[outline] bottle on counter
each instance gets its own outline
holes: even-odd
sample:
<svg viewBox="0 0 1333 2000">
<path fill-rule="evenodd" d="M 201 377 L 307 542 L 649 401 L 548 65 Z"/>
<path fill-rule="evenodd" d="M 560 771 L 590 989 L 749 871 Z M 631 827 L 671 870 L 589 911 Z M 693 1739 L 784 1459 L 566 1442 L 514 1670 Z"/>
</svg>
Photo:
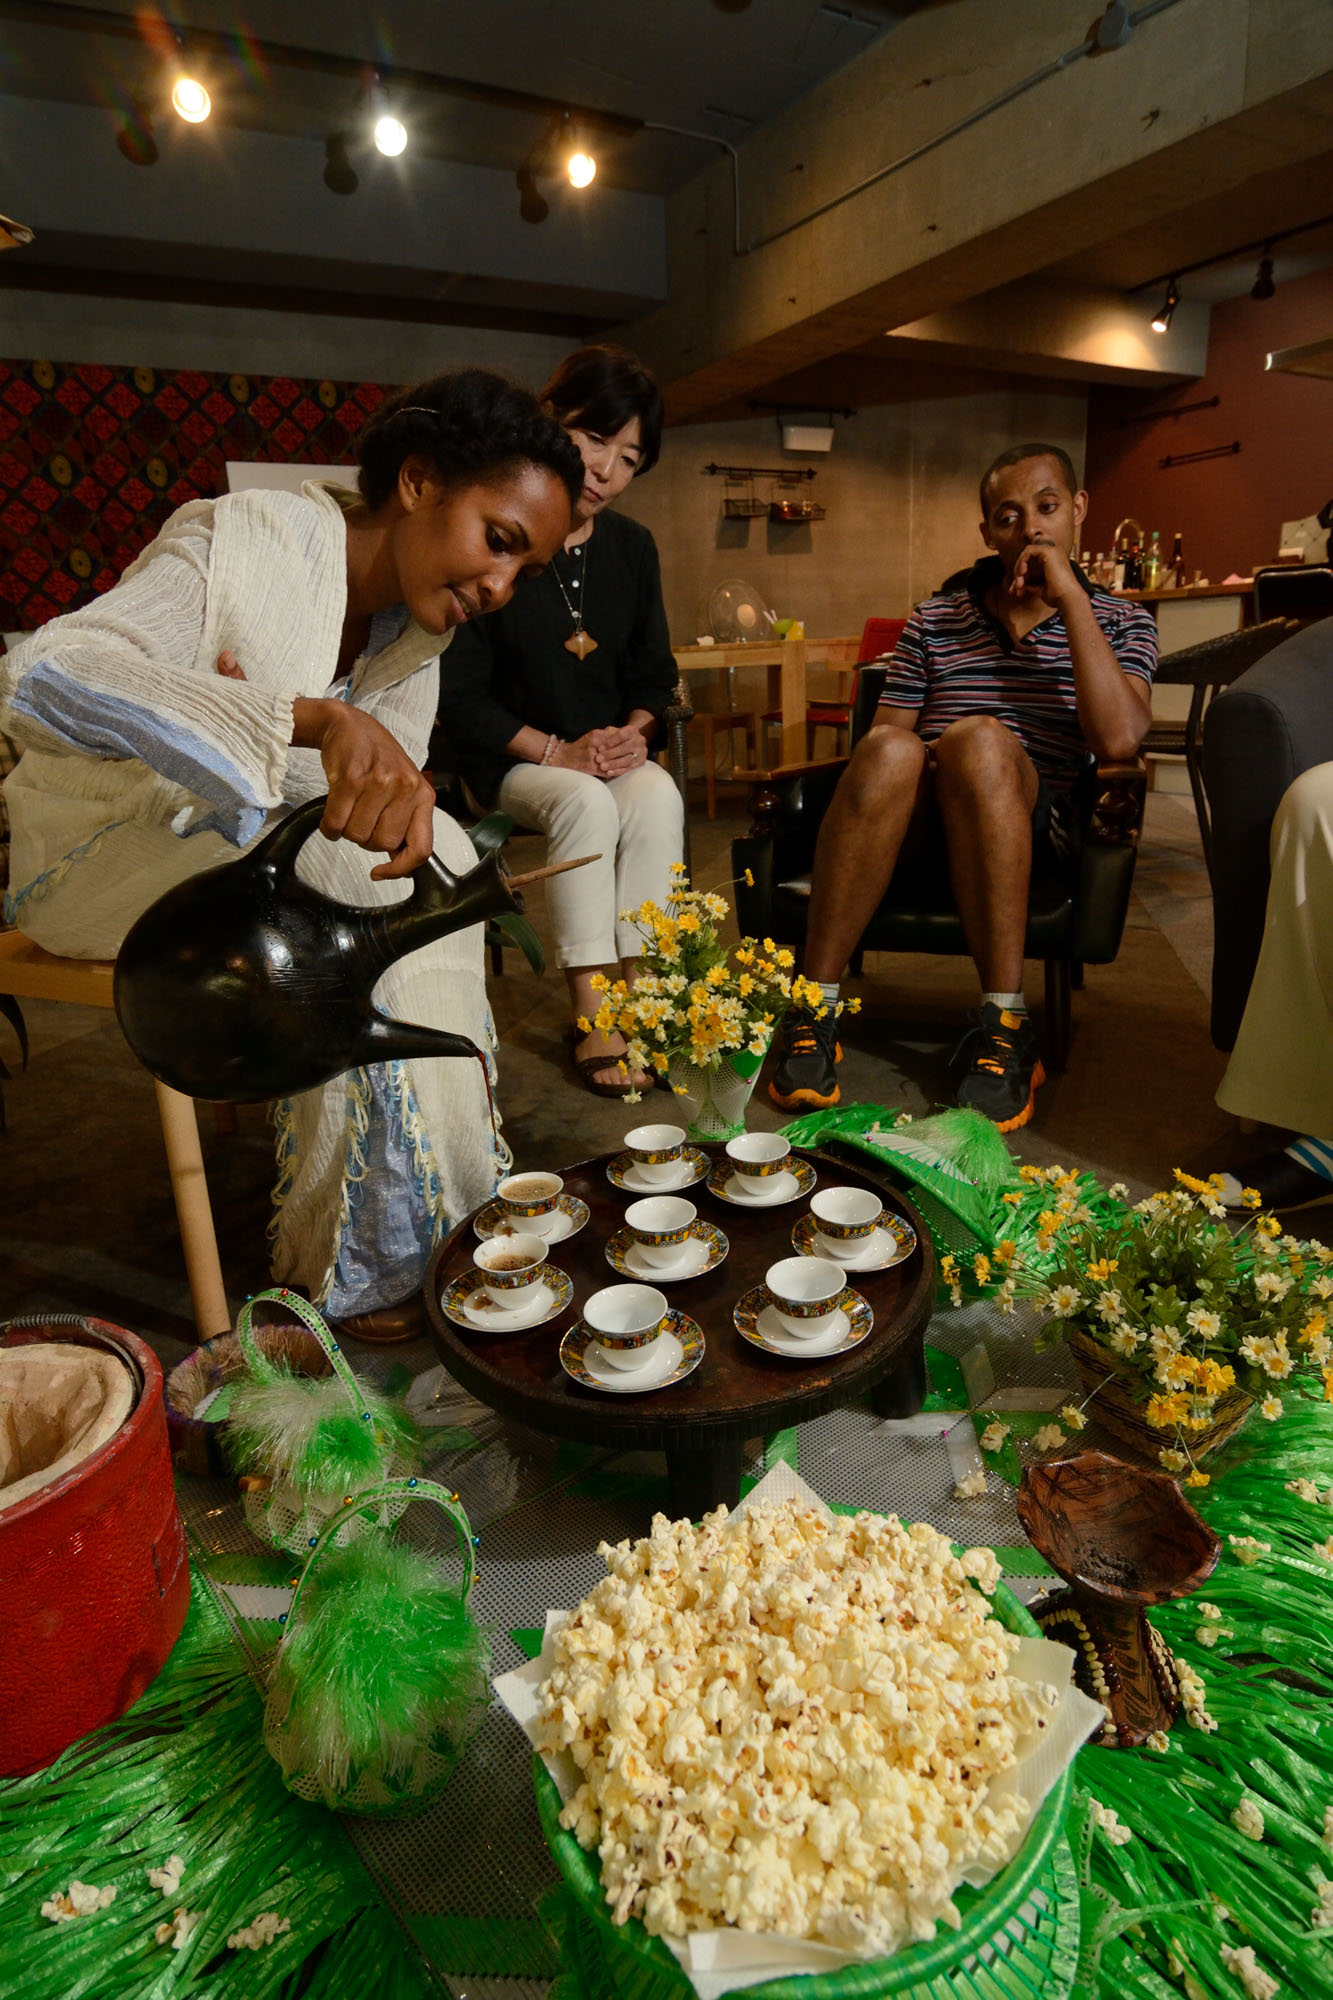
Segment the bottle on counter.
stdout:
<svg viewBox="0 0 1333 2000">
<path fill-rule="evenodd" d="M 1151 531 L 1148 551 L 1144 559 L 1142 572 L 1143 580 L 1142 586 L 1145 590 L 1154 591 L 1160 587 L 1162 572 L 1162 563 L 1159 530 Z"/>
<path fill-rule="evenodd" d="M 1090 579 L 1096 586 L 1107 587 L 1107 564 L 1104 552 L 1097 552 L 1094 557 L 1090 575 Z"/>
<path fill-rule="evenodd" d="M 1180 589 L 1185 588 L 1187 582 L 1181 531 L 1177 531 L 1174 536 L 1171 560 L 1171 568 L 1175 588 Z"/>
<path fill-rule="evenodd" d="M 1125 558 L 1122 588 L 1126 590 L 1139 590 L 1143 588 L 1143 567 L 1140 546 L 1136 541 L 1129 545 Z"/>
</svg>

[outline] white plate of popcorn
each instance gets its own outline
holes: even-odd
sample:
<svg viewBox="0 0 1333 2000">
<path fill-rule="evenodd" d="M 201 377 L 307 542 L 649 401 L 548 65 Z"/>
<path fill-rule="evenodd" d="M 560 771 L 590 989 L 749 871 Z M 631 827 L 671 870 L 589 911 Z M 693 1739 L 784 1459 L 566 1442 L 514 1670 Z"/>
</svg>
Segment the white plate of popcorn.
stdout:
<svg viewBox="0 0 1333 2000">
<path fill-rule="evenodd" d="M 922 1524 L 907 1530 L 892 1515 L 835 1515 L 788 1466 L 775 1467 L 732 1515 L 721 1509 L 698 1527 L 657 1517 L 645 1541 L 600 1548 L 609 1572 L 573 1613 L 549 1612 L 542 1656 L 495 1683 L 538 1751 L 538 1805 L 557 1865 L 608 1943 L 662 1969 L 665 1945 L 703 2000 L 781 1978 L 909 1953 L 914 1978 L 937 1975 L 992 1933 L 1030 1892 L 1062 1825 L 1072 1756 L 1104 1722 L 1104 1710 L 1072 1687 L 1070 1650 L 1045 1639 L 999 1581 L 995 1555 L 980 1549 L 955 1557 L 946 1539 Z"/>
</svg>

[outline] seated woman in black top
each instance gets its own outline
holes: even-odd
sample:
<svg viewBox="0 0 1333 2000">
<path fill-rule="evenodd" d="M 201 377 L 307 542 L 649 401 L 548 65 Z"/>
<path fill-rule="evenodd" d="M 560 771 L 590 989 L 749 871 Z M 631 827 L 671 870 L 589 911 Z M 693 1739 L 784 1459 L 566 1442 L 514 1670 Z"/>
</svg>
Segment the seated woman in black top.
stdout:
<svg viewBox="0 0 1333 2000">
<path fill-rule="evenodd" d="M 661 397 L 655 380 L 623 349 L 595 345 L 568 355 L 542 393 L 542 405 L 564 425 L 584 459 L 585 482 L 569 536 L 548 569 L 501 611 L 461 627 L 441 667 L 440 719 L 467 785 L 478 801 L 546 832 L 551 862 L 600 851 L 600 862 L 549 881 L 546 896 L 574 1015 L 571 1044 L 576 1070 L 595 1093 L 619 1096 L 650 1081 L 622 1069 L 623 1039 L 579 1032 L 577 1018 L 594 1016 L 599 1002 L 590 978 L 601 967 L 632 979 L 641 940 L 617 915 L 650 897 L 664 904 L 683 843 L 681 798 L 670 776 L 649 757 L 649 745 L 676 686 L 654 539 L 641 525 L 605 509 L 656 461 L 660 447 Z"/>
</svg>

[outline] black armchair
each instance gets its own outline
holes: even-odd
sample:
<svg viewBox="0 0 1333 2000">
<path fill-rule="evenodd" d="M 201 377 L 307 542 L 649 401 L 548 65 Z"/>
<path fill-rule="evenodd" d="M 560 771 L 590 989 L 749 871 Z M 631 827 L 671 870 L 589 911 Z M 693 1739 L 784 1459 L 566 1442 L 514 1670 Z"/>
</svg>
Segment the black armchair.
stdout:
<svg viewBox="0 0 1333 2000">
<path fill-rule="evenodd" d="M 1203 723 L 1203 761 L 1212 815 L 1212 874 L 1214 929 L 1211 1029 L 1214 1045 L 1225 1051 L 1234 1047 L 1262 942 L 1270 877 L 1269 840 L 1273 817 L 1284 792 L 1303 771 L 1333 759 L 1333 617 L 1299 628 L 1209 705 Z"/>
<path fill-rule="evenodd" d="M 1032 881 L 1025 955 L 1044 960 L 1047 1060 L 1056 1071 L 1065 1067 L 1069 1048 L 1071 988 L 1082 983 L 1082 964 L 1111 962 L 1118 952 L 1125 922 L 1144 807 L 1146 772 L 1142 762 L 1100 765 L 1090 756 L 1076 783 L 1075 857 L 1067 871 Z M 739 922 L 744 931 L 797 947 L 804 942 L 816 837 L 846 759 L 776 771 L 754 789 L 751 835 L 733 843 Z M 956 909 L 923 886 L 918 872 L 898 871 L 862 938 L 859 949 L 967 955 L 968 947 Z M 850 715 L 853 745 L 871 724 L 887 669 L 881 665 L 860 668 Z M 754 877 L 754 888 L 744 887 L 745 869 Z"/>
</svg>

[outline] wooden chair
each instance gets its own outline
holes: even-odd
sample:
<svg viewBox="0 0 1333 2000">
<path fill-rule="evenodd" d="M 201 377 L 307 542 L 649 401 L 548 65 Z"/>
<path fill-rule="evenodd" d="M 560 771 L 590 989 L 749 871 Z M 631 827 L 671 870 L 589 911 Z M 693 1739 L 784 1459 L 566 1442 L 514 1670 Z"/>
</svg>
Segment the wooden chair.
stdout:
<svg viewBox="0 0 1333 2000">
<path fill-rule="evenodd" d="M 755 711 L 738 711 L 735 706 L 734 667 L 726 667 L 726 709 L 719 711 L 694 709 L 686 726 L 698 729 L 702 735 L 707 819 L 715 820 L 717 784 L 715 744 L 719 733 L 726 735 L 729 750 L 734 733 L 739 729 L 744 733 L 747 762 L 757 761 L 758 749 L 757 717 Z M 678 701 L 684 692 L 683 682 L 678 690 Z"/>
<path fill-rule="evenodd" d="M 850 747 L 852 700 L 815 699 L 809 702 L 806 713 L 807 758 L 815 760 L 817 731 L 821 727 L 830 727 L 834 733 L 833 756 L 846 754 Z M 905 618 L 872 618 L 865 622 L 859 647 L 853 660 L 848 652 L 841 653 L 839 658 L 857 666 L 884 659 L 891 655 L 907 623 Z M 761 721 L 763 729 L 781 722 L 781 710 L 764 711 Z M 849 642 L 829 642 L 845 646 Z"/>
<path fill-rule="evenodd" d="M 231 1330 L 231 1326 L 201 1150 L 194 1101 L 155 1081 L 158 1107 L 195 1319 L 201 1341 Z M 114 962 L 70 959 L 49 954 L 16 930 L 0 933 L 0 994 L 112 1009 Z M 230 1115 L 230 1106 L 217 1108 Z"/>
</svg>

